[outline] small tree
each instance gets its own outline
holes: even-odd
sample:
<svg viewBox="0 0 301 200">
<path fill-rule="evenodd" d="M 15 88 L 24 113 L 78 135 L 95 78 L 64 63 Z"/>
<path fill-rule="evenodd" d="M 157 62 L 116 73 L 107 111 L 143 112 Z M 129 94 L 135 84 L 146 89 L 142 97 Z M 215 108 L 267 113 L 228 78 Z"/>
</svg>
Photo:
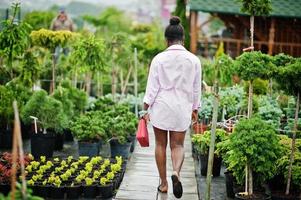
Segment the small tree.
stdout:
<svg viewBox="0 0 301 200">
<path fill-rule="evenodd" d="M 250 34 L 251 46 L 253 49 L 254 45 L 253 43 L 254 39 L 254 16 L 258 16 L 267 15 L 271 12 L 272 9 L 271 0 L 238 0 L 242 3 L 242 7 L 241 10 L 246 13 L 251 15 L 250 18 Z"/>
<path fill-rule="evenodd" d="M 86 73 L 86 91 L 89 96 L 91 89 L 91 83 L 92 75 L 99 72 L 104 72 L 105 68 L 105 48 L 104 41 L 101 39 L 96 38 L 94 35 L 89 35 L 88 37 L 84 36 L 79 39 L 75 44 L 73 47 L 73 51 L 71 55 L 72 62 L 76 63 L 77 65 L 75 66 L 81 66 L 80 69 L 82 72 Z M 75 71 L 77 71 L 76 68 Z"/>
<path fill-rule="evenodd" d="M 2 22 L 2 26 L 3 28 L 0 33 L 0 56 L 4 61 L 5 66 L 0 66 L 0 71 L 4 71 L 0 73 L 7 73 L 11 80 L 15 77 L 13 65 L 13 60 L 23 54 L 29 43 L 29 39 L 28 34 L 30 30 L 30 25 L 26 23 L 22 22 L 17 22 L 16 20 L 17 14 L 19 11 L 20 7 L 20 3 L 14 3 L 12 7 L 13 11 L 13 15 L 12 18 Z"/>
<path fill-rule="evenodd" d="M 259 78 L 266 79 L 272 75 L 274 67 L 271 57 L 258 51 L 253 51 L 251 52 L 246 52 L 244 53 L 236 59 L 236 71 L 240 78 L 241 78 L 246 81 L 249 81 L 248 107 L 248 118 L 252 117 L 253 107 L 252 109 L 253 103 L 253 83 L 254 79 Z M 249 165 L 246 164 L 245 172 L 246 172 L 245 181 L 246 179 L 245 187 L 245 191 L 248 195 L 252 195 L 253 193 L 253 179 L 252 170 Z"/>
<path fill-rule="evenodd" d="M 53 31 L 45 29 L 41 29 L 37 31 L 32 31 L 30 35 L 32 42 L 35 45 L 46 48 L 52 53 L 52 81 L 50 90 L 51 94 L 53 92 L 55 88 L 56 74 L 56 61 L 55 48 L 61 46 L 59 47 L 64 47 L 75 38 L 76 34 L 69 31 Z"/>
<path fill-rule="evenodd" d="M 224 148 L 225 146 L 228 150 L 224 156 L 224 160 L 228 167 L 233 173 L 239 183 L 243 183 L 244 179 L 253 172 L 256 172 L 257 176 L 257 182 L 262 183 L 269 178 L 273 176 L 276 169 L 275 164 L 281 152 L 281 148 L 279 144 L 279 138 L 276 133 L 273 127 L 259 118 L 253 117 L 252 118 L 240 120 L 236 126 L 233 134 L 231 134 L 229 142 L 226 142 Z M 253 185 L 249 185 L 248 192 L 246 193 L 249 197 L 248 198 L 252 199 L 253 189 Z M 244 173 L 246 164 L 249 174 Z"/>
<path fill-rule="evenodd" d="M 298 129 L 298 115 L 300 107 L 301 84 L 301 60 L 300 58 L 296 59 L 296 60 L 291 57 L 283 55 L 279 55 L 273 60 L 277 61 L 278 59 L 278 64 L 281 64 L 278 69 L 276 76 L 275 76 L 282 89 L 288 93 L 296 97 L 295 119 L 294 120 L 293 134 L 291 146 L 291 153 L 289 162 L 288 177 L 287 183 L 286 190 L 285 194 L 288 195 L 289 193 L 291 181 L 292 173 L 292 165 L 294 161 L 295 148 L 296 138 L 296 133 Z M 281 62 L 279 61 L 282 56 L 283 60 Z"/>
</svg>

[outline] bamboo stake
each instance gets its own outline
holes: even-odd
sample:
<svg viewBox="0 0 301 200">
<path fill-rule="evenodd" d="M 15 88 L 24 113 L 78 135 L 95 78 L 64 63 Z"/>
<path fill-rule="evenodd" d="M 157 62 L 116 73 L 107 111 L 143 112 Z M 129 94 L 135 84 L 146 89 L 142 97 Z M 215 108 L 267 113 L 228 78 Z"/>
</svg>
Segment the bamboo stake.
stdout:
<svg viewBox="0 0 301 200">
<path fill-rule="evenodd" d="M 211 137 L 209 151 L 208 165 L 207 169 L 206 188 L 205 200 L 210 200 L 211 190 L 212 171 L 213 165 L 214 155 L 214 151 L 216 135 L 216 131 L 218 112 L 219 101 L 218 96 L 218 84 L 215 80 L 214 87 L 214 95 L 213 110 L 213 114 L 211 132 Z"/>
<path fill-rule="evenodd" d="M 17 164 L 18 160 L 17 161 L 18 155 L 18 149 L 19 151 L 19 159 L 21 168 L 22 188 L 22 192 L 23 200 L 26 196 L 26 188 L 25 171 L 24 156 L 22 139 L 21 134 L 20 122 L 18 109 L 16 100 L 13 103 L 14 114 L 15 118 L 14 123 L 13 142 L 13 160 L 12 177 L 12 181 L 11 188 L 12 192 L 11 195 L 11 199 L 13 200 L 15 199 L 16 183 Z"/>
</svg>

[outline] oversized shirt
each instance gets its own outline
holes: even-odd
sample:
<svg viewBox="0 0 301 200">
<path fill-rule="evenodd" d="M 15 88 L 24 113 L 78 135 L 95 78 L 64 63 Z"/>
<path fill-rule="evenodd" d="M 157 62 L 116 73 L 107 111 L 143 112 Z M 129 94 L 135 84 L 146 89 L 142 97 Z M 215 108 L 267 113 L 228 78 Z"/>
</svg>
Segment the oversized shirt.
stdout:
<svg viewBox="0 0 301 200">
<path fill-rule="evenodd" d="M 192 111 L 198 109 L 200 103 L 201 79 L 201 64 L 199 59 L 193 54 L 188 51 L 181 45 L 173 45 L 154 57 L 151 64 L 148 79 L 145 96 L 144 97 L 144 102 L 149 105 L 149 111 L 150 121 L 152 125 L 160 129 L 170 131 L 185 131 L 189 128 L 191 121 Z"/>
</svg>

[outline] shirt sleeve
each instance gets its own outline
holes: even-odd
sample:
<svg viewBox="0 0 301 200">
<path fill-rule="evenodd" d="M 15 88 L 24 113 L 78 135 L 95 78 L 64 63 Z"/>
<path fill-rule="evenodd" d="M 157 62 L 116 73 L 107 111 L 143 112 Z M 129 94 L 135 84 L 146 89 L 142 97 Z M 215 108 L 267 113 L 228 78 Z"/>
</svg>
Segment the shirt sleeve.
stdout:
<svg viewBox="0 0 301 200">
<path fill-rule="evenodd" d="M 144 98 L 144 103 L 148 104 L 150 107 L 154 102 L 160 87 L 158 73 L 158 63 L 154 58 L 151 64 L 149 73 L 148 78 L 146 90 Z"/>
<path fill-rule="evenodd" d="M 200 106 L 200 101 L 201 85 L 201 64 L 199 59 L 197 59 L 196 67 L 196 71 L 194 79 L 193 88 L 193 105 L 192 109 L 195 110 L 197 110 Z"/>
</svg>

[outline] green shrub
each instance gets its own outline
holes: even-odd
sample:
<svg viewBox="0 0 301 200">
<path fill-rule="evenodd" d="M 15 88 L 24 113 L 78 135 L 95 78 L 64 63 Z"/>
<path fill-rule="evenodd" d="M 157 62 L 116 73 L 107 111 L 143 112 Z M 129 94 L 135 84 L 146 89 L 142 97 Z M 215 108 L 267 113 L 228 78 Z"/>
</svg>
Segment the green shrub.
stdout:
<svg viewBox="0 0 301 200">
<path fill-rule="evenodd" d="M 68 121 L 67 122 L 67 117 L 63 111 L 63 106 L 61 102 L 57 100 L 50 96 L 48 96 L 46 91 L 42 90 L 41 90 L 34 93 L 26 104 L 21 114 L 24 121 L 24 122 L 28 124 L 32 122 L 31 116 L 37 117 L 38 121 L 42 128 L 44 133 L 48 130 L 46 129 L 51 129 L 56 130 L 54 131 L 60 133 L 64 130 L 63 129 L 67 127 Z"/>
<path fill-rule="evenodd" d="M 242 119 L 236 126 L 233 133 L 230 136 L 229 141 L 227 141 L 228 147 L 228 151 L 223 157 L 228 169 L 233 171 L 234 176 L 235 176 L 239 183 L 243 183 L 244 178 L 245 174 L 245 167 L 247 163 L 252 170 L 252 171 L 256 173 L 255 182 L 260 183 L 271 177 L 275 174 L 276 168 L 275 163 L 279 157 L 281 152 L 281 148 L 279 144 L 279 138 L 276 133 L 273 127 L 259 118 L 254 117 L 249 119 Z"/>
<path fill-rule="evenodd" d="M 107 134 L 106 134 L 104 126 L 106 122 L 104 120 L 103 113 L 96 111 L 92 111 L 94 112 L 88 112 L 84 115 L 81 116 L 71 123 L 71 127 L 70 128 L 73 134 L 78 140 L 83 141 L 87 141 L 92 142 L 101 140 L 106 141 L 107 139 Z"/>
<path fill-rule="evenodd" d="M 192 142 L 195 146 L 197 151 L 201 154 L 204 155 L 208 154 L 209 150 L 211 135 L 211 131 L 205 131 L 204 134 L 194 134 L 192 137 Z M 221 129 L 217 129 L 216 132 L 216 138 L 215 142 L 216 146 L 221 142 L 225 141 L 228 136 L 225 130 Z"/>
<path fill-rule="evenodd" d="M 280 175 L 284 175 L 287 181 L 287 179 L 289 162 L 291 151 L 291 147 L 292 139 L 285 135 L 281 135 L 280 138 L 281 138 L 280 142 L 282 149 L 282 153 L 276 163 L 276 167 L 277 169 L 276 174 Z M 297 139 L 296 142 L 294 160 L 292 167 L 292 184 L 298 188 L 300 188 L 301 186 L 301 139 Z"/>
<path fill-rule="evenodd" d="M 254 79 L 253 84 L 253 93 L 257 95 L 263 95 L 267 94 L 268 90 L 268 82 L 267 80 L 263 80 L 258 78 L 256 79 Z M 244 82 L 244 89 L 247 94 L 249 90 L 249 84 L 246 82 Z"/>
</svg>

